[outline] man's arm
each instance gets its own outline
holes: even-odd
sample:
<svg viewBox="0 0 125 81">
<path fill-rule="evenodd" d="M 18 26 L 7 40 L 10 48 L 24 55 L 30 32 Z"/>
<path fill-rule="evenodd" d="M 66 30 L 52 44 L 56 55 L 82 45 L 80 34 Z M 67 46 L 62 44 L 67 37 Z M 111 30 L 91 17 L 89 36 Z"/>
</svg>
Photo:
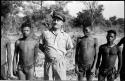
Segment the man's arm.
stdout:
<svg viewBox="0 0 125 81">
<path fill-rule="evenodd" d="M 12 60 L 11 47 L 11 43 L 9 39 L 8 38 L 6 46 L 7 50 L 7 59 L 8 63 L 7 61 L 8 65 L 8 75 L 11 75 L 12 73 Z"/>
<path fill-rule="evenodd" d="M 16 72 L 17 68 L 17 64 L 18 56 L 19 48 L 18 47 L 19 41 L 18 39 L 15 43 L 15 48 L 13 61 L 13 66 L 14 74 Z"/>
<path fill-rule="evenodd" d="M 66 50 L 69 50 L 73 48 L 73 43 L 71 38 L 68 34 L 67 36 L 67 40 L 66 45 Z"/>
<path fill-rule="evenodd" d="M 36 43 L 34 50 L 34 54 L 35 58 L 34 59 L 36 64 L 37 55 L 38 57 L 39 46 L 39 42 L 37 40 Z"/>
<path fill-rule="evenodd" d="M 76 47 L 75 56 L 75 69 L 76 73 L 80 72 L 78 71 L 78 67 L 79 55 L 79 46 L 80 48 L 79 38 L 78 38 L 76 43 Z"/>
<path fill-rule="evenodd" d="M 117 73 L 119 73 L 121 69 L 122 65 L 122 56 L 121 49 L 122 48 L 118 47 L 118 68 Z"/>
<path fill-rule="evenodd" d="M 97 60 L 98 48 L 98 41 L 95 37 L 94 41 L 95 41 L 94 47 L 95 51 L 94 62 L 93 60 L 92 70 L 95 69 L 96 64 Z"/>
<path fill-rule="evenodd" d="M 99 49 L 98 58 L 97 57 L 96 69 L 98 69 L 99 68 L 101 59 L 102 53 L 101 54 L 102 50 L 100 49 L 102 49 L 100 45 Z"/>
<path fill-rule="evenodd" d="M 117 45 L 120 46 L 123 44 L 123 39 L 124 39 L 123 37 Z"/>
<path fill-rule="evenodd" d="M 79 52 L 78 54 L 79 50 L 79 43 L 77 38 L 76 48 L 75 55 L 75 65 L 78 65 L 78 56 Z"/>
<path fill-rule="evenodd" d="M 70 53 L 72 54 L 71 57 L 73 54 L 72 55 L 73 49 L 73 42 L 70 36 L 67 34 L 66 36 L 67 38 L 66 43 L 66 47 L 65 48 L 67 52 L 65 56 Z"/>
</svg>

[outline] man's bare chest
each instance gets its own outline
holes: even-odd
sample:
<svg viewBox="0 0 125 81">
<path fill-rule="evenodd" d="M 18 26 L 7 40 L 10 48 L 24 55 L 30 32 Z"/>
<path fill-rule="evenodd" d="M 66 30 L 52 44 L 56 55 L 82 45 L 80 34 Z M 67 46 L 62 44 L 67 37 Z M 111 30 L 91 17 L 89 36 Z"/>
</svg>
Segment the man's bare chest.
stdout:
<svg viewBox="0 0 125 81">
<path fill-rule="evenodd" d="M 104 56 L 117 55 L 118 49 L 115 47 L 104 47 L 102 50 Z"/>
<path fill-rule="evenodd" d="M 19 49 L 22 51 L 32 51 L 35 47 L 35 42 L 33 41 L 20 41 L 19 45 Z"/>
<path fill-rule="evenodd" d="M 80 42 L 80 46 L 84 48 L 89 48 L 94 47 L 95 42 L 94 41 L 93 39 L 82 39 Z"/>
</svg>

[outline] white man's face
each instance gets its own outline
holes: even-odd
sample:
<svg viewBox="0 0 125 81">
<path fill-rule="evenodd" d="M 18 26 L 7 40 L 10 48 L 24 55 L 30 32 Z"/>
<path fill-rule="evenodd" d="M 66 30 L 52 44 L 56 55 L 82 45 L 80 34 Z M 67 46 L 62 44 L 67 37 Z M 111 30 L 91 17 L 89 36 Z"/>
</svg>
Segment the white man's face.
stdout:
<svg viewBox="0 0 125 81">
<path fill-rule="evenodd" d="M 56 29 L 60 29 L 63 24 L 63 21 L 57 18 L 54 18 L 52 24 L 52 26 Z"/>
</svg>

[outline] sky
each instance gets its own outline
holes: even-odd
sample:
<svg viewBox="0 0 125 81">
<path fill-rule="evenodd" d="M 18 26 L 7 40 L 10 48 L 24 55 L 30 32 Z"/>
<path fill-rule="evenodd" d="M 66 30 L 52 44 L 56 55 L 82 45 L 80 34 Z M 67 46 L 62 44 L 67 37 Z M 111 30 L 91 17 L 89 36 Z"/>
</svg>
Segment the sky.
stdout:
<svg viewBox="0 0 125 81">
<path fill-rule="evenodd" d="M 104 7 L 104 11 L 102 13 L 104 17 L 104 18 L 108 19 L 109 17 L 116 16 L 118 18 L 124 18 L 124 1 L 98 1 L 98 4 L 102 4 Z M 68 9 L 69 10 L 69 14 L 75 17 L 76 17 L 78 12 L 83 10 L 84 8 L 85 10 L 85 6 L 79 1 L 72 1 L 72 2 L 67 4 L 65 8 L 67 10 Z M 56 3 L 53 1 L 46 1 L 45 0 L 44 5 L 50 5 Z"/>
</svg>

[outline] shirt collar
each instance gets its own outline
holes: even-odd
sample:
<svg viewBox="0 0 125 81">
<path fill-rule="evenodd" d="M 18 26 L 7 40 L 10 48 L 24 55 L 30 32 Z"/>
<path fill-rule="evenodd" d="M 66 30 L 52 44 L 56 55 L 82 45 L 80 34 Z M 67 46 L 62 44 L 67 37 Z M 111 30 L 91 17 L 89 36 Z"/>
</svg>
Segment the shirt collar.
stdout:
<svg viewBox="0 0 125 81">
<path fill-rule="evenodd" d="M 64 33 L 64 30 L 62 28 L 58 34 L 60 33 Z M 51 32 L 55 35 L 52 29 L 50 29 L 50 33 Z"/>
</svg>

